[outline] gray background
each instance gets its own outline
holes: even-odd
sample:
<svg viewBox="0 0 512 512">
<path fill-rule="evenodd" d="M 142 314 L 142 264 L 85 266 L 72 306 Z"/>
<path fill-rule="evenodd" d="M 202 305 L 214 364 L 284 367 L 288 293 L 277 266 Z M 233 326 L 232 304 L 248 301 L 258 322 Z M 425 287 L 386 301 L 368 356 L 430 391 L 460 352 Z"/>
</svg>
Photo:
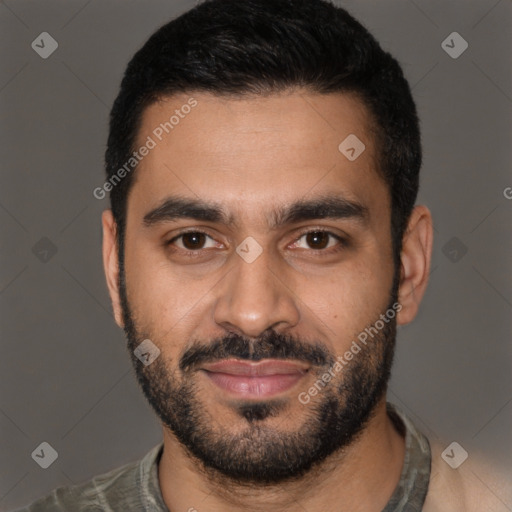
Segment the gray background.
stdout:
<svg viewBox="0 0 512 512">
<path fill-rule="evenodd" d="M 125 346 L 124 334 L 114 324 L 102 270 L 100 216 L 108 202 L 95 199 L 91 191 L 102 184 L 108 113 L 128 60 L 156 28 L 195 4 L 191 1 L 34 1 L 0 1 L 0 56 L 1 157 L 0 222 L 2 245 L 0 265 L 1 369 L 0 427 L 2 435 L 0 458 L 0 510 L 8 510 L 23 505 L 57 486 L 76 483 L 142 456 L 162 439 L 159 424 L 138 390 Z M 417 102 L 422 123 L 425 156 L 419 202 L 429 205 L 434 215 L 436 233 L 431 280 L 420 314 L 413 324 L 401 329 L 390 397 L 412 417 L 433 438 L 459 442 L 471 454 L 481 451 L 512 476 L 511 281 L 511 202 L 503 193 L 511 184 L 511 0 L 348 1 L 342 2 L 403 65 Z M 30 454 L 44 440 L 58 451 L 58 459 L 45 471 L 35 463 Z M 470 46 L 457 60 L 450 57 L 440 45 L 453 30 L 460 33 Z M 30 46 L 44 30 L 58 40 L 59 48 L 45 61 Z M 512 510 L 510 495 L 497 494 L 506 510 Z M 477 478 L 494 492 L 486 473 Z"/>
</svg>

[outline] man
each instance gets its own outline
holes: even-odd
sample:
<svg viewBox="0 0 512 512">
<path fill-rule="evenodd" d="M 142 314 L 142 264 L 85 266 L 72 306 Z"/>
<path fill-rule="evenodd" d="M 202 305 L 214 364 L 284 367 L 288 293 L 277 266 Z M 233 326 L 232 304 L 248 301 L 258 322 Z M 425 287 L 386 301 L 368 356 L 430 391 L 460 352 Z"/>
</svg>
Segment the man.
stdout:
<svg viewBox="0 0 512 512">
<path fill-rule="evenodd" d="M 82 485 L 58 489 L 29 506 L 28 511 L 100 510 L 105 511 L 347 511 L 486 510 L 489 505 L 480 491 L 470 494 L 462 473 L 451 470 L 408 417 L 385 400 L 398 326 L 413 321 L 427 285 L 432 247 L 432 218 L 426 206 L 415 206 L 421 161 L 420 137 L 415 105 L 399 65 L 349 13 L 321 0 L 208 0 L 157 31 L 130 62 L 112 111 L 106 160 L 107 180 L 96 196 L 110 192 L 112 209 L 103 213 L 105 273 L 117 324 L 124 328 L 139 384 L 163 424 L 163 441 L 138 462 L 114 470 Z"/>
</svg>

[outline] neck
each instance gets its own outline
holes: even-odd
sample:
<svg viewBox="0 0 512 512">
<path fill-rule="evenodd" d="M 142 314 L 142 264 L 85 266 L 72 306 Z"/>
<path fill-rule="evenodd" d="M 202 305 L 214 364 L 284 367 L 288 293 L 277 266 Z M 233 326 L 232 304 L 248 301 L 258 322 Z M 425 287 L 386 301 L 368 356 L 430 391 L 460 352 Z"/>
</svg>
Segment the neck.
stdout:
<svg viewBox="0 0 512 512">
<path fill-rule="evenodd" d="M 217 474 L 213 476 L 202 468 L 198 461 L 191 458 L 172 434 L 164 428 L 164 449 L 158 468 L 160 486 L 165 503 L 170 511 L 246 512 L 249 508 L 255 512 L 289 512 L 297 510 L 297 503 L 304 509 L 312 512 L 330 510 L 357 512 L 380 512 L 386 505 L 399 481 L 405 453 L 405 442 L 386 413 L 386 404 L 384 398 L 377 406 L 371 419 L 362 433 L 350 446 L 332 455 L 320 465 L 298 480 L 266 486 L 238 484 Z"/>
</svg>

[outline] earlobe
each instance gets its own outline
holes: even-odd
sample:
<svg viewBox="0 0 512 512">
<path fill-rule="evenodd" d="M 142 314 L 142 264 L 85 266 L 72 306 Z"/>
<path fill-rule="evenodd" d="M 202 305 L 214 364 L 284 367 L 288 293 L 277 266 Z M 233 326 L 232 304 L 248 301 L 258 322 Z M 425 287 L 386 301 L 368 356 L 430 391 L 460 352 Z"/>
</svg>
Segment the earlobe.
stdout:
<svg viewBox="0 0 512 512">
<path fill-rule="evenodd" d="M 403 325 L 412 321 L 416 315 L 427 286 L 430 268 L 433 238 L 433 229 L 431 212 L 424 206 L 416 206 L 411 214 L 406 231 L 403 238 L 401 256 L 400 282 L 398 299 L 402 307 L 397 319 L 399 325 Z"/>
<path fill-rule="evenodd" d="M 112 303 L 115 321 L 121 328 L 123 327 L 122 310 L 120 302 L 119 285 L 119 269 L 117 239 L 117 227 L 111 210 L 105 210 L 102 215 L 103 239 L 103 245 L 102 249 L 104 270 L 108 289 Z"/>
</svg>

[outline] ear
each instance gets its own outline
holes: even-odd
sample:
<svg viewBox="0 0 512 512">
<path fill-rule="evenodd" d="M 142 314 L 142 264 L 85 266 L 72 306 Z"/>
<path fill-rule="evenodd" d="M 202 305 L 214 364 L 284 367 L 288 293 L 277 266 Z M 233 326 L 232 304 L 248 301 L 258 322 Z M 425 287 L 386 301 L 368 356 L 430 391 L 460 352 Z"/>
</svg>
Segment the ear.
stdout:
<svg viewBox="0 0 512 512">
<path fill-rule="evenodd" d="M 416 206 L 412 211 L 402 243 L 401 260 L 401 271 L 398 300 L 402 307 L 397 316 L 397 323 L 402 326 L 412 321 L 416 315 L 427 286 L 430 269 L 433 238 L 433 226 L 431 213 L 426 206 Z"/>
<path fill-rule="evenodd" d="M 102 247 L 104 269 L 108 288 L 112 303 L 115 320 L 119 327 L 123 328 L 122 310 L 120 301 L 119 286 L 119 266 L 118 257 L 117 234 L 117 227 L 111 210 L 105 210 L 102 215 L 103 237 L 103 249 Z"/>
</svg>

